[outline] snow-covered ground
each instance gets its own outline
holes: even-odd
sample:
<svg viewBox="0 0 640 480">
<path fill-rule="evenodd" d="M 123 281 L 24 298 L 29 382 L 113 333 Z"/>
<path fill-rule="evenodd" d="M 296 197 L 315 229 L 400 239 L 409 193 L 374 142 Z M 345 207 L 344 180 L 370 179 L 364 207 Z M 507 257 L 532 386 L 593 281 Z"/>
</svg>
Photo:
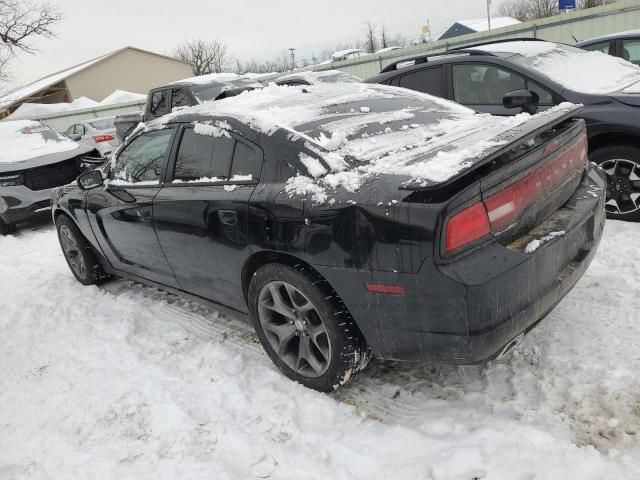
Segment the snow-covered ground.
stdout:
<svg viewBox="0 0 640 480">
<path fill-rule="evenodd" d="M 355 381 L 335 394 L 323 395 L 288 381 L 275 370 L 248 326 L 161 291 L 120 279 L 100 287 L 83 287 L 72 278 L 50 226 L 23 232 L 0 240 L 0 479 L 300 479 L 436 479 L 441 480 L 636 479 L 640 470 L 640 334 L 639 225 L 609 222 L 597 258 L 575 289 L 508 359 L 483 366 L 463 367 L 373 363 Z"/>
</svg>

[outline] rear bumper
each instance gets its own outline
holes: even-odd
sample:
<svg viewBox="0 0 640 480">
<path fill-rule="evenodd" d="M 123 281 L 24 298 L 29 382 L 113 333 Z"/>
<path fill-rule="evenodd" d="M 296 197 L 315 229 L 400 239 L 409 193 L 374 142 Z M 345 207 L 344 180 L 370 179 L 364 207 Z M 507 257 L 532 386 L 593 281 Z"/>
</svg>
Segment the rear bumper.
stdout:
<svg viewBox="0 0 640 480">
<path fill-rule="evenodd" d="M 443 363 L 470 364 L 492 359 L 514 338 L 531 328 L 551 310 L 572 288 L 583 274 L 595 255 L 604 227 L 604 179 L 597 171 L 589 167 L 581 184 L 571 199 L 544 223 L 510 245 L 491 244 L 449 264 L 437 265 L 428 258 L 417 274 L 399 274 L 316 267 L 334 287 L 349 309 L 376 356 L 380 358 Z M 370 293 L 365 289 L 365 282 L 400 284 L 407 288 L 404 296 Z M 531 253 L 526 253 L 526 246 L 532 241 L 563 230 L 563 235 L 550 238 Z"/>
<path fill-rule="evenodd" d="M 24 186 L 12 186 L 10 187 L 0 187 L 0 218 L 6 223 L 15 223 L 26 220 L 32 217 L 42 211 L 50 210 L 51 204 L 51 194 L 54 189 L 47 189 L 34 191 Z"/>
</svg>

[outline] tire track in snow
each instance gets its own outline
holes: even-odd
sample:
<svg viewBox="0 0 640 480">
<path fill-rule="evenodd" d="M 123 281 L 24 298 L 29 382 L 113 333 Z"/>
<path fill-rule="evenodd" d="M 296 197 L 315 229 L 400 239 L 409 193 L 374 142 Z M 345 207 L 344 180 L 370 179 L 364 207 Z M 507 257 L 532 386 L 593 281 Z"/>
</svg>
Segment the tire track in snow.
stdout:
<svg viewBox="0 0 640 480">
<path fill-rule="evenodd" d="M 332 394 L 336 400 L 351 405 L 367 417 L 389 424 L 399 424 L 413 428 L 427 428 L 438 408 L 438 403 L 455 404 L 465 416 L 496 414 L 492 390 L 502 389 L 504 410 L 501 414 L 520 420 L 528 415 L 527 421 L 552 429 L 557 419 L 527 414 L 519 410 L 518 398 L 523 387 L 513 383 L 521 381 L 519 377 L 532 376 L 531 394 L 539 397 L 539 403 L 554 403 L 552 409 L 578 444 L 595 446 L 605 452 L 614 446 L 627 431 L 632 438 L 640 427 L 640 418 L 610 420 L 606 405 L 574 405 L 572 409 L 558 401 L 558 397 L 566 397 L 575 385 L 555 385 L 552 376 L 558 373 L 553 366 L 541 365 L 536 351 L 538 343 L 544 343 L 545 337 L 558 335 L 556 329 L 563 329 L 563 323 L 584 316 L 595 321 L 611 315 L 611 307 L 574 294 L 564 299 L 560 305 L 548 315 L 542 325 L 531 332 L 515 353 L 501 361 L 478 366 L 456 366 L 374 361 L 349 384 Z M 201 339 L 218 341 L 260 357 L 264 363 L 275 369 L 264 352 L 251 326 L 245 322 L 227 317 L 209 308 L 155 288 L 122 279 L 116 279 L 100 287 L 114 296 L 125 295 L 158 301 L 154 313 L 161 320 L 180 325 L 189 333 Z M 634 310 L 640 309 L 640 301 L 633 300 L 620 312 L 632 319 Z M 626 424 L 616 428 L 622 420 Z"/>
</svg>

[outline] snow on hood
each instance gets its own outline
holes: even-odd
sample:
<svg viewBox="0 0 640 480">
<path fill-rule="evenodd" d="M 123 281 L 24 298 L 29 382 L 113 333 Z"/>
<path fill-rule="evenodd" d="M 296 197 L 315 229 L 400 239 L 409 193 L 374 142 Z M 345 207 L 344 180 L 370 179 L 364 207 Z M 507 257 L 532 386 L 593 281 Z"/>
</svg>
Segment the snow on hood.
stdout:
<svg viewBox="0 0 640 480">
<path fill-rule="evenodd" d="M 623 90 L 631 85 L 640 81 L 640 67 L 620 58 L 593 51 L 588 51 L 565 45 L 548 42 L 536 41 L 515 41 L 474 47 L 479 50 L 503 53 L 513 53 L 519 55 L 511 60 L 519 64 L 547 77 L 553 81 L 573 91 L 591 94 L 607 94 Z"/>
<path fill-rule="evenodd" d="M 38 122 L 26 120 L 0 122 L 0 146 L 0 163 L 14 163 L 28 160 L 34 158 L 73 150 L 78 148 L 78 144 L 46 126 Z"/>
</svg>

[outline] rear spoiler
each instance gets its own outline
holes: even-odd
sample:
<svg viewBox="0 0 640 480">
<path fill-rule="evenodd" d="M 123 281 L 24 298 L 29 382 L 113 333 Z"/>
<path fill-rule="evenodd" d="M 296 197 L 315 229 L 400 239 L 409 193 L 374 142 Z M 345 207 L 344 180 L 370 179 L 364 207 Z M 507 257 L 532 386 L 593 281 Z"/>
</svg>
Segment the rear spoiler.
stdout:
<svg viewBox="0 0 640 480">
<path fill-rule="evenodd" d="M 485 150 L 480 158 L 476 158 L 471 166 L 462 170 L 455 175 L 443 182 L 435 182 L 423 179 L 418 182 L 411 180 L 400 185 L 400 190 L 423 191 L 430 191 L 440 189 L 454 183 L 462 177 L 491 162 L 516 147 L 521 145 L 553 127 L 560 124 L 577 115 L 583 110 L 583 105 L 579 104 L 564 103 L 535 115 L 529 120 L 522 124 L 513 127 L 487 140 L 501 143 L 499 145 Z"/>
</svg>

